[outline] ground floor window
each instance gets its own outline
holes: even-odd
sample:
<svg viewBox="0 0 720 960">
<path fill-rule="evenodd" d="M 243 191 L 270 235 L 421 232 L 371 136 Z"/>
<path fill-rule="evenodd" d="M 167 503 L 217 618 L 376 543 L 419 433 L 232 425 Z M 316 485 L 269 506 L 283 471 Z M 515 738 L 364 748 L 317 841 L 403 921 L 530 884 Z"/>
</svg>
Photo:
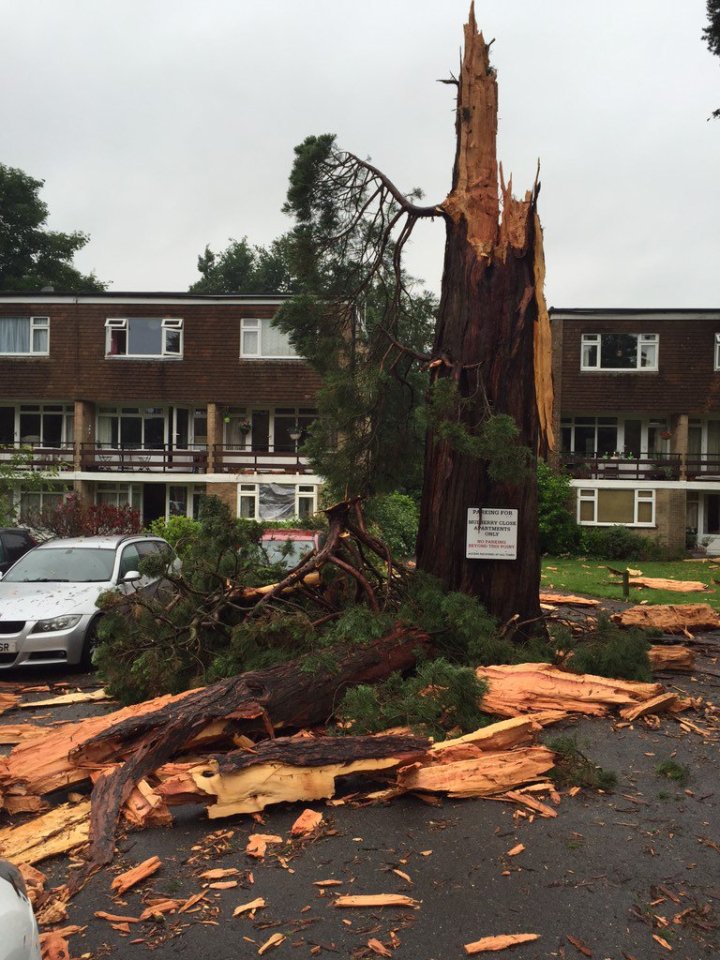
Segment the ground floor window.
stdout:
<svg viewBox="0 0 720 960">
<path fill-rule="evenodd" d="M 583 525 L 602 525 L 655 526 L 655 490 L 628 489 L 580 488 L 578 492 L 577 505 L 577 521 Z"/>
<path fill-rule="evenodd" d="M 297 518 L 307 518 L 317 511 L 317 489 L 314 485 L 269 483 L 241 483 L 238 489 L 238 515 L 246 519 L 267 520 L 283 520 Z"/>
<path fill-rule="evenodd" d="M 135 511 L 142 512 L 142 488 L 140 484 L 103 484 L 98 486 L 96 493 L 96 503 L 103 504 L 118 508 L 129 506 Z"/>
<path fill-rule="evenodd" d="M 26 489 L 20 488 L 17 494 L 17 506 L 19 517 L 30 522 L 33 517 L 37 517 L 41 512 L 56 509 L 72 491 L 69 486 L 53 484 L 46 489 Z"/>
</svg>

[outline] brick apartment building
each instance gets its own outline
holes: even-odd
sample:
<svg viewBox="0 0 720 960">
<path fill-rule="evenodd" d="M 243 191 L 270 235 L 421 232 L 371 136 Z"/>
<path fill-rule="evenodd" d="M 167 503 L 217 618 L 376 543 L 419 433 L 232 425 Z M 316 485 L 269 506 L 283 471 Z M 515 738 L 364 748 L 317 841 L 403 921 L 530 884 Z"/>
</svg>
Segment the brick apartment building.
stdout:
<svg viewBox="0 0 720 960">
<path fill-rule="evenodd" d="M 557 457 L 573 477 L 578 521 L 584 525 L 625 525 L 640 533 L 659 537 L 671 547 L 681 547 L 687 542 L 707 546 L 709 553 L 720 553 L 720 310 L 551 309 L 558 446 Z"/>
<path fill-rule="evenodd" d="M 222 498 L 237 515 L 261 519 L 300 518 L 315 511 L 321 479 L 312 473 L 299 448 L 314 416 L 318 378 L 271 322 L 283 296 L 210 296 L 186 294 L 105 293 L 79 296 L 44 293 L 33 295 L 0 295 L 0 457 L 9 458 L 14 450 L 26 450 L 30 469 L 57 471 L 52 490 L 35 492 L 19 481 L 15 495 L 23 511 L 35 510 L 74 490 L 96 502 L 133 505 L 145 521 L 175 515 L 196 516 L 202 496 L 212 493 Z"/>
</svg>

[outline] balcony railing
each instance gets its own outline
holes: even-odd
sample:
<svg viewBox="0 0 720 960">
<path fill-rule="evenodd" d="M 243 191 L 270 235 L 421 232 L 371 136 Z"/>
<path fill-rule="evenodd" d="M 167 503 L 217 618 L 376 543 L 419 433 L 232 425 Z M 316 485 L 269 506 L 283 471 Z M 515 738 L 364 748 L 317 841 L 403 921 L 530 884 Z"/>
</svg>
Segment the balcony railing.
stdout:
<svg viewBox="0 0 720 960">
<path fill-rule="evenodd" d="M 613 457 L 595 454 L 562 454 L 561 459 L 562 466 L 575 479 L 633 480 L 679 480 L 681 473 L 681 454 L 662 454 L 658 455 L 643 453 L 639 458 L 623 456 Z M 720 461 L 718 461 L 718 472 L 720 472 Z"/>
<path fill-rule="evenodd" d="M 307 459 L 296 451 L 285 449 L 276 449 L 270 443 L 267 450 L 252 450 L 239 445 L 219 444 L 213 447 L 214 471 L 218 473 L 243 473 L 270 472 L 300 474 L 312 472 Z"/>
<path fill-rule="evenodd" d="M 0 445 L 0 462 L 11 464 L 15 470 L 42 471 L 54 472 L 74 469 L 74 447 L 72 443 L 59 443 L 55 445 L 46 445 L 42 443 L 38 441 L 30 440 Z"/>
<path fill-rule="evenodd" d="M 81 469 L 85 471 L 100 472 L 161 472 L 206 473 L 208 457 L 206 446 L 197 445 L 178 448 L 167 445 L 151 448 L 144 448 L 134 445 L 116 446 L 88 443 L 81 443 Z"/>
<path fill-rule="evenodd" d="M 697 480 L 709 479 L 715 480 L 720 479 L 720 456 L 716 455 L 688 455 L 685 460 L 687 480 Z"/>
</svg>

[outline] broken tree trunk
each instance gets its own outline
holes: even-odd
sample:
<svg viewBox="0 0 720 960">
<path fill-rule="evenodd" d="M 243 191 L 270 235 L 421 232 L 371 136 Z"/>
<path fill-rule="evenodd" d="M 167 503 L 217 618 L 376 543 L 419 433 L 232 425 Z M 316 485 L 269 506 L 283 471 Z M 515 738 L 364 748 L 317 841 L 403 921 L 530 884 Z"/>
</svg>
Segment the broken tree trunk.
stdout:
<svg viewBox="0 0 720 960">
<path fill-rule="evenodd" d="M 433 355 L 447 361 L 432 368 L 435 379 L 450 377 L 462 399 L 458 415 L 472 433 L 490 413 L 510 415 L 519 427 L 521 444 L 542 455 L 552 446 L 552 389 L 549 321 L 543 293 L 544 265 L 541 229 L 536 207 L 539 184 L 520 201 L 512 197 L 512 184 L 502 184 L 502 210 L 499 196 L 496 151 L 497 117 L 497 82 L 489 61 L 489 47 L 477 31 L 473 8 L 465 28 L 465 52 L 458 87 L 456 118 L 457 148 L 451 193 L 438 209 L 446 220 L 446 243 L 442 291 Z M 512 482 L 497 482 L 489 476 L 487 462 L 465 455 L 435 434 L 431 426 L 427 435 L 420 527 L 417 548 L 417 568 L 436 576 L 446 587 L 478 596 L 492 614 L 504 622 L 517 616 L 519 624 L 539 619 L 540 566 L 537 518 L 537 486 L 533 467 Z M 512 508 L 518 510 L 518 547 L 516 560 L 467 560 L 465 554 L 467 512 L 470 507 Z"/>
<path fill-rule="evenodd" d="M 709 604 L 673 604 L 669 605 L 635 606 L 615 615 L 611 618 L 622 627 L 635 627 L 658 630 L 670 634 L 676 634 L 720 629 L 720 616 Z"/>
<path fill-rule="evenodd" d="M 233 719 L 240 724 L 262 720 L 270 731 L 279 726 L 308 726 L 324 722 L 331 716 L 344 689 L 351 685 L 381 681 L 394 671 L 407 669 L 414 665 L 418 652 L 430 648 L 429 638 L 420 630 L 398 627 L 387 636 L 371 644 L 350 648 L 337 655 L 336 671 L 304 671 L 302 661 L 294 661 L 264 670 L 244 673 L 170 701 L 158 710 L 134 716 L 109 727 L 71 754 L 76 763 L 100 764 L 119 753 L 127 757 L 123 764 L 101 775 L 93 787 L 89 863 L 90 870 L 109 863 L 114 853 L 114 838 L 120 810 L 136 783 L 175 755 L 207 726 L 217 719 Z"/>
</svg>

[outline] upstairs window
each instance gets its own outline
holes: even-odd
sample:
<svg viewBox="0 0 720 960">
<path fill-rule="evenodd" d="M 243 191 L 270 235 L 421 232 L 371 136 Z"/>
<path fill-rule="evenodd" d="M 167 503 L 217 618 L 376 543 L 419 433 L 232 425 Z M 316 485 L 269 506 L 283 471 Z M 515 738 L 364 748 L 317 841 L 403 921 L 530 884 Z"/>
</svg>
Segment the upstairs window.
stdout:
<svg viewBox="0 0 720 960">
<path fill-rule="evenodd" d="M 641 370 L 656 371 L 658 367 L 658 346 L 659 338 L 657 334 L 604 333 L 604 334 L 582 334 L 581 370 L 608 370 L 612 371 Z"/>
<path fill-rule="evenodd" d="M 720 333 L 716 333 L 715 336 L 714 361 L 714 368 L 716 371 L 720 370 Z"/>
<path fill-rule="evenodd" d="M 157 358 L 183 358 L 183 320 L 179 318 L 111 318 L 106 320 L 106 357 Z"/>
<path fill-rule="evenodd" d="M 49 329 L 50 321 L 48 317 L 0 317 L 0 355 L 13 356 L 33 356 L 49 354 Z"/>
<path fill-rule="evenodd" d="M 268 318 L 257 319 L 244 317 L 241 321 L 240 348 L 240 358 L 285 359 L 299 357 L 287 334 L 272 325 L 272 320 Z"/>
</svg>

